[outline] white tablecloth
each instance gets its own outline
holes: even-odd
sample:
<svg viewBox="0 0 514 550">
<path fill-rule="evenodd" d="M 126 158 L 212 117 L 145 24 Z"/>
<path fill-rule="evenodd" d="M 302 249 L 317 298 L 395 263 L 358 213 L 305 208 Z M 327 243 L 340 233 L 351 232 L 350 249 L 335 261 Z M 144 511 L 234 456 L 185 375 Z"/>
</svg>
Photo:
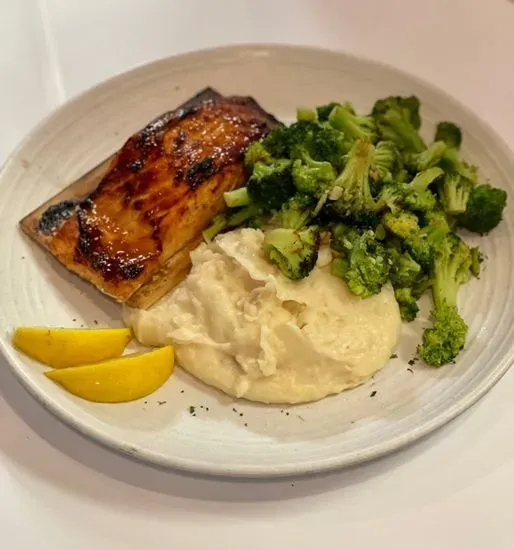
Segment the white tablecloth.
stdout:
<svg viewBox="0 0 514 550">
<path fill-rule="evenodd" d="M 404 452 L 364 466 L 315 479 L 253 483 L 206 480 L 158 471 L 122 458 L 77 435 L 41 408 L 19 385 L 0 358 L 0 549 L 5 550 L 125 550 L 153 548 L 202 549 L 390 550 L 512 550 L 514 546 L 514 370 L 510 373 L 477 405 L 446 428 Z M 514 149 L 514 5 L 508 0 L 324 0 L 0 0 L 0 162 L 39 119 L 67 98 L 116 73 L 145 62 L 187 50 L 238 42 L 281 42 L 310 44 L 343 50 L 387 62 L 439 85 L 491 124 Z"/>
</svg>

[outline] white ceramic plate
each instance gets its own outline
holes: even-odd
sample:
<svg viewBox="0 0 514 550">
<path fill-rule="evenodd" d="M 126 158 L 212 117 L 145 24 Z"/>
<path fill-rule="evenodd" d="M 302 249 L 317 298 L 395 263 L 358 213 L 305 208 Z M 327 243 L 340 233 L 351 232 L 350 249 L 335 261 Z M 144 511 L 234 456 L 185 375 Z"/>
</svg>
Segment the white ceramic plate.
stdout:
<svg viewBox="0 0 514 550">
<path fill-rule="evenodd" d="M 195 53 L 156 62 L 109 80 L 63 106 L 38 126 L 7 162 L 0 176 L 0 248 L 5 259 L 0 268 L 0 344 L 16 376 L 43 405 L 79 431 L 120 452 L 159 465 L 212 474 L 252 476 L 275 476 L 320 471 L 353 464 L 386 454 L 416 440 L 457 416 L 493 386 L 513 363 L 514 319 L 513 276 L 514 218 L 511 206 L 502 225 L 486 239 L 477 239 L 488 258 L 481 280 L 469 283 L 462 293 L 462 311 L 470 326 L 468 345 L 456 364 L 439 369 L 408 365 L 420 336 L 423 319 L 405 328 L 398 354 L 369 384 L 314 404 L 288 408 L 261 406 L 229 399 L 178 371 L 158 392 L 144 400 L 120 405 L 89 404 L 68 394 L 41 375 L 42 367 L 15 352 L 9 343 L 12 327 L 21 324 L 79 327 L 120 325 L 120 308 L 66 270 L 20 234 L 17 225 L 19 219 L 121 146 L 126 138 L 156 116 L 177 105 L 207 84 L 226 94 L 252 94 L 262 106 L 284 120 L 293 118 L 297 105 L 311 106 L 332 100 L 349 99 L 360 109 L 369 109 L 377 98 L 393 94 L 416 94 L 421 98 L 425 135 L 430 136 L 438 119 L 454 120 L 464 129 L 464 153 L 494 184 L 510 190 L 512 205 L 514 167 L 510 152 L 494 132 L 470 112 L 438 89 L 394 69 L 347 55 L 305 48 L 275 47 L 233 47 Z"/>
</svg>

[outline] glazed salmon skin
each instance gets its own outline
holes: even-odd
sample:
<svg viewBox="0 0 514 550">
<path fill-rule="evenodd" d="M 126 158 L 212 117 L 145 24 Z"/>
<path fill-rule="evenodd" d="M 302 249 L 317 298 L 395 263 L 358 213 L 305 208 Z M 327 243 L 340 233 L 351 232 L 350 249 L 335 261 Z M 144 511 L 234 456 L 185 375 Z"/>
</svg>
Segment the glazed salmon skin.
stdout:
<svg viewBox="0 0 514 550">
<path fill-rule="evenodd" d="M 139 307 L 148 307 L 181 280 L 187 273 L 189 265 L 189 251 L 201 241 L 200 236 L 214 215 L 225 209 L 223 194 L 245 183 L 244 154 L 249 144 L 267 134 L 279 122 L 251 98 L 237 96 L 225 97 L 210 88 L 206 88 L 177 109 L 163 114 L 129 139 L 104 168 L 98 167 L 95 172 L 102 174 L 98 182 L 90 173 L 86 182 L 79 180 L 21 221 L 22 230 L 46 249 L 66 267 L 117 301 Z"/>
</svg>

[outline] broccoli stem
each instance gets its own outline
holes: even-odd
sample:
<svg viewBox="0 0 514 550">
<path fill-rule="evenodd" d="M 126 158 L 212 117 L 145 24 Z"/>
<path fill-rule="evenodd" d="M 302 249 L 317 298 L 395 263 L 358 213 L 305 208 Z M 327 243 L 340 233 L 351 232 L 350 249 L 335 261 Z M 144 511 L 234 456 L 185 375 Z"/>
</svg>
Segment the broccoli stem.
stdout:
<svg viewBox="0 0 514 550">
<path fill-rule="evenodd" d="M 442 169 L 438 167 L 432 167 L 416 175 L 412 182 L 407 186 L 411 190 L 420 191 L 424 191 L 429 187 L 431 183 L 440 177 L 444 173 Z"/>
<path fill-rule="evenodd" d="M 407 123 L 400 113 L 392 109 L 383 114 L 383 119 L 397 135 L 400 135 L 407 149 L 419 153 L 425 150 L 426 146 L 414 127 Z"/>
<path fill-rule="evenodd" d="M 245 222 L 252 218 L 261 214 L 262 212 L 261 208 L 257 204 L 250 203 L 249 205 L 238 210 L 229 216 L 227 220 L 227 227 L 237 227 L 241 225 Z"/>
<path fill-rule="evenodd" d="M 250 204 L 251 200 L 249 196 L 248 191 L 246 187 L 242 187 L 237 189 L 224 193 L 224 199 L 227 206 L 231 208 L 246 206 Z"/>
<path fill-rule="evenodd" d="M 301 107 L 297 109 L 297 120 L 300 121 L 315 122 L 318 118 L 318 114 L 316 110 L 314 109 Z"/>
<path fill-rule="evenodd" d="M 202 234 L 205 241 L 210 242 L 222 231 L 227 227 L 227 219 L 225 215 L 221 214 L 214 217 L 210 226 L 205 229 Z"/>
<path fill-rule="evenodd" d="M 341 131 L 348 137 L 354 139 L 366 139 L 370 141 L 375 141 L 376 135 L 376 130 L 374 120 L 369 116 L 364 116 L 355 114 L 351 105 L 346 102 L 344 105 L 338 106 L 333 109 L 328 118 L 330 125 L 336 129 Z"/>
</svg>

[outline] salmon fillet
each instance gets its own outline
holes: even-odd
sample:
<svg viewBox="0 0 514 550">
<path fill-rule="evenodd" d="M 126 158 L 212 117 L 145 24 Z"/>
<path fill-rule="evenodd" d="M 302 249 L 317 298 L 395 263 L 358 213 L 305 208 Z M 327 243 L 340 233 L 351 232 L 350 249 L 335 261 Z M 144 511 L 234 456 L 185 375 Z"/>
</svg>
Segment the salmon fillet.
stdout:
<svg viewBox="0 0 514 550">
<path fill-rule="evenodd" d="M 95 188 L 81 199 L 54 201 L 36 215 L 29 216 L 31 223 L 21 222 L 27 233 L 41 244 L 67 268 L 119 302 L 144 307 L 151 305 L 159 293 L 141 291 L 146 283 L 160 289 L 161 295 L 185 276 L 189 262 L 189 250 L 201 241 L 199 237 L 214 215 L 224 209 L 223 193 L 240 186 L 245 182 L 244 153 L 251 142 L 264 136 L 278 122 L 249 97 L 223 97 L 213 90 L 206 89 L 176 110 L 166 113 L 149 124 L 141 131 L 131 137 L 115 155 Z M 178 275 L 171 277 L 167 265 L 173 265 Z M 158 280 L 164 276 L 166 283 Z"/>
</svg>

